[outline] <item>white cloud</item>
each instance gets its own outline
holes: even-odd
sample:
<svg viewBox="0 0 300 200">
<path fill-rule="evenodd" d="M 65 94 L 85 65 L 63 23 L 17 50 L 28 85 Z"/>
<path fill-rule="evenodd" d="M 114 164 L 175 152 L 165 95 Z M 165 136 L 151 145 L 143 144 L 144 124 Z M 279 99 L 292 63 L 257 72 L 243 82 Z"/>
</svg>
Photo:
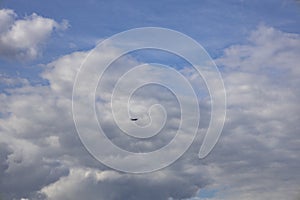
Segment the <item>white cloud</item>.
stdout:
<svg viewBox="0 0 300 200">
<path fill-rule="evenodd" d="M 12 24 L 14 23 L 16 16 L 16 15 L 13 10 L 7 9 L 1 9 L 0 12 L 0 32 L 1 34 L 9 29 L 11 25 Z"/>
<path fill-rule="evenodd" d="M 224 130 L 222 138 L 209 160 L 216 162 L 217 174 L 214 170 L 210 173 L 215 177 L 215 182 L 220 191 L 220 199 L 291 199 L 295 199 L 299 189 L 300 177 L 296 171 L 300 167 L 299 146 L 299 129 L 297 124 L 300 119 L 298 114 L 300 110 L 298 104 L 300 99 L 299 84 L 299 77 L 298 57 L 300 50 L 300 38 L 298 34 L 285 33 L 270 27 L 261 26 L 251 33 L 247 44 L 241 45 L 234 45 L 226 49 L 224 55 L 216 61 L 224 67 L 223 77 L 227 91 L 227 103 L 228 107 L 227 118 L 227 124 Z M 223 189 L 224 185 L 228 189 Z"/>
<path fill-rule="evenodd" d="M 22 79 L 18 80 L 4 79 L 7 84 L 23 84 L 23 86 L 9 90 L 9 94 L 1 93 L 0 98 L 1 105 L 0 110 L 0 189 L 8 200 L 16 198 L 43 199 L 101 199 L 110 200 L 127 199 L 131 200 L 140 199 L 187 199 L 194 196 L 205 187 L 217 192 L 213 199 L 284 199 L 293 200 L 299 193 L 300 178 L 298 174 L 299 164 L 299 108 L 298 103 L 300 99 L 298 71 L 296 54 L 299 50 L 299 35 L 282 32 L 270 27 L 262 26 L 252 33 L 247 44 L 229 47 L 221 58 L 217 60 L 219 64 L 224 66 L 222 73 L 227 91 L 228 101 L 228 117 L 221 139 L 211 154 L 205 160 L 198 160 L 197 155 L 202 138 L 198 138 L 186 154 L 172 166 L 154 173 L 139 175 L 126 174 L 113 171 L 95 161 L 84 149 L 76 133 L 72 119 L 71 100 L 73 83 L 82 61 L 88 52 L 76 52 L 62 57 L 47 65 L 42 77 L 50 82 L 47 86 L 32 86 Z M 172 121 L 167 124 L 162 136 L 146 142 L 126 138 L 115 125 L 107 113 L 110 107 L 106 101 L 98 102 L 99 118 L 103 120 L 103 126 L 112 140 L 121 147 L 132 151 L 151 150 L 164 145 L 172 138 L 172 134 L 178 125 L 178 114 L 173 96 L 161 89 L 150 87 L 138 92 L 135 97 L 137 102 L 148 105 L 153 102 L 159 102 L 165 105 Z M 122 73 L 139 62 L 125 56 L 111 67 L 103 81 L 103 87 L 98 96 L 107 100 L 115 82 Z M 204 119 L 200 132 L 205 129 L 209 116 L 209 99 L 204 98 L 201 102 L 201 123 Z M 101 64 L 102 60 L 114 56 L 117 50 L 111 50 L 106 55 L 102 55 L 90 62 Z M 183 69 L 182 72 L 190 78 L 193 84 L 199 84 L 197 75 L 188 69 Z M 136 79 L 144 79 L 147 75 L 147 69 Z M 86 125 L 91 119 L 86 115 Z"/>
<path fill-rule="evenodd" d="M 41 47 L 54 30 L 62 29 L 60 30 L 67 29 L 68 25 L 67 21 L 64 21 L 60 24 L 54 20 L 49 18 L 45 18 L 38 15 L 34 13 L 29 16 L 27 16 L 23 19 L 18 19 L 16 14 L 13 10 L 7 9 L 1 9 L 0 12 L 0 57 L 8 59 L 29 60 L 34 59 L 41 54 Z"/>
<path fill-rule="evenodd" d="M 300 45 L 300 38 L 299 34 L 291 33 L 286 33 L 271 27 L 261 25 L 254 31 L 252 31 L 248 39 L 248 44 L 244 45 L 233 45 L 225 50 L 222 58 L 217 59 L 217 63 L 224 65 L 230 70 L 234 70 L 250 72 L 258 72 L 256 71 L 274 73 L 276 76 L 276 73 L 288 73 L 291 75 L 299 76 L 300 70 L 298 66 L 298 62 L 299 60 L 298 56 L 300 53 L 299 47 Z"/>
<path fill-rule="evenodd" d="M 87 195 L 91 199 L 148 199 L 165 199 L 171 196 L 175 198 L 187 198 L 196 193 L 199 188 L 206 184 L 207 180 L 184 171 L 180 172 L 166 170 L 158 173 L 137 176 L 133 175 L 119 175 L 96 162 L 91 157 L 84 149 L 77 136 L 72 118 L 71 105 L 72 89 L 75 76 L 82 61 L 89 52 L 77 52 L 64 56 L 49 64 L 42 76 L 49 81 L 49 85 L 43 86 L 32 86 L 28 84 L 9 90 L 9 95 L 1 94 L 1 111 L 4 117 L 0 120 L 1 134 L 0 142 L 7 144 L 7 157 L 2 158 L 6 163 L 3 173 L 7 175 L 1 178 L 0 189 L 5 191 L 4 195 L 9 199 L 14 197 L 33 198 L 37 195 L 43 193 L 50 199 L 80 199 Z M 113 119 L 109 119 L 103 124 L 111 140 L 123 148 L 134 151 L 144 151 L 153 150 L 157 147 L 164 146 L 174 135 L 174 131 L 180 122 L 172 119 L 166 125 L 165 134 L 148 141 L 140 141 L 125 137 L 113 123 Z M 174 106 L 174 98 L 169 92 L 159 96 L 157 88 L 149 88 L 145 91 L 139 92 L 134 98 L 144 106 L 154 102 L 165 104 L 170 119 L 178 117 L 178 106 Z M 98 94 L 106 100 L 118 76 L 131 66 L 138 64 L 135 60 L 125 57 L 116 63 L 105 77 L 102 92 Z M 22 170 L 26 170 L 30 167 L 40 175 L 40 179 L 35 179 L 34 176 L 28 177 L 24 175 L 23 180 L 29 182 L 28 187 L 23 186 L 24 182 L 17 183 L 13 181 L 14 174 L 19 174 Z M 91 64 L 96 63 L 100 65 L 103 59 L 115 56 L 114 49 L 105 55 L 98 56 Z M 99 110 L 99 118 L 105 117 L 109 104 L 99 102 L 98 106 L 105 109 Z M 20 188 L 16 192 L 6 189 L 16 187 Z M 132 192 L 133 188 L 138 188 L 138 192 L 134 195 Z M 141 77 L 147 76 L 147 71 L 143 71 Z M 86 124 L 88 127 L 90 118 L 86 117 Z M 183 167 L 178 165 L 178 171 Z M 192 179 L 193 184 L 189 185 Z"/>
</svg>

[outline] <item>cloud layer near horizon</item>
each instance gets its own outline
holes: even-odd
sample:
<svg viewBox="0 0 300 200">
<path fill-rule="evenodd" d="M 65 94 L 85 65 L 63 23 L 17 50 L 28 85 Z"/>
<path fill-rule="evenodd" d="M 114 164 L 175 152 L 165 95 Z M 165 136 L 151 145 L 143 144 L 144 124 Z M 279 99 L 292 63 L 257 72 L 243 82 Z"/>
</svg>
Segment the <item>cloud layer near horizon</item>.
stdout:
<svg viewBox="0 0 300 200">
<path fill-rule="evenodd" d="M 300 101 L 298 56 L 300 52 L 300 35 L 287 33 L 265 26 L 260 26 L 249 35 L 247 44 L 238 44 L 228 47 L 220 58 L 216 59 L 217 64 L 221 66 L 228 99 L 227 121 L 220 140 L 213 152 L 205 160 L 198 160 L 197 155 L 202 138 L 198 138 L 186 154 L 173 165 L 160 171 L 149 174 L 135 175 L 116 172 L 96 162 L 83 147 L 77 135 L 72 118 L 71 102 L 73 82 L 80 65 L 88 52 L 75 52 L 64 56 L 48 64 L 42 76 L 50 85 L 31 85 L 23 80 L 21 87 L 9 88 L 0 95 L 0 134 L 0 191 L 5 200 L 26 198 L 30 199 L 69 200 L 94 199 L 117 200 L 125 199 L 132 200 L 141 199 L 145 200 L 187 199 L 193 197 L 204 188 L 217 190 L 214 199 L 258 199 L 295 199 L 299 190 L 300 180 L 298 170 L 300 166 L 299 149 L 299 109 L 298 102 Z M 151 141 L 148 146 L 130 141 L 118 135 L 119 130 L 108 121 L 105 125 L 115 143 L 123 147 L 130 143 L 129 149 L 138 150 L 144 146 L 150 149 L 158 146 L 157 141 L 168 141 L 171 137 L 163 137 L 156 141 Z M 154 99 L 173 107 L 174 100 L 172 96 L 164 92 L 165 96 L 150 88 L 146 95 L 142 93 L 137 97 L 147 105 L 150 95 Z M 203 113 L 201 120 L 209 120 L 209 99 L 203 98 L 200 107 Z M 197 86 L 198 75 L 184 67 L 181 71 Z M 129 66 L 138 62 L 132 58 L 127 57 L 120 60 L 116 67 Z M 169 124 L 163 133 L 171 133 L 176 124 L 177 110 L 173 111 L 174 124 Z M 98 64 L 107 56 L 115 56 L 112 52 L 97 59 Z M 107 94 L 112 86 L 109 78 L 107 82 Z M 112 69 L 110 78 L 115 74 Z M 204 124 L 200 132 L 206 128 Z M 51 22 L 49 27 L 54 27 Z M 99 107 L 104 106 L 100 102 Z"/>
</svg>

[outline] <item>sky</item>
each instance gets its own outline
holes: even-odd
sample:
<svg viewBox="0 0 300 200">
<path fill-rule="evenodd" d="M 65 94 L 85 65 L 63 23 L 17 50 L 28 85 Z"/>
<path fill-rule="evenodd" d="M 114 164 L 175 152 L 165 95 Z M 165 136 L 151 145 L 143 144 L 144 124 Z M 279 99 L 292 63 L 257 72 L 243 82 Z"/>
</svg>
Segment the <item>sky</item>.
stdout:
<svg viewBox="0 0 300 200">
<path fill-rule="evenodd" d="M 300 51 L 300 2 L 295 0 L 282 0 L 248 1 L 244 0 L 210 1 L 206 0 L 176 1 L 169 0 L 155 1 L 102 1 L 90 0 L 84 1 L 74 0 L 70 1 L 0 0 L 0 200 L 7 200 L 124 200 L 254 200 L 275 199 L 300 200 L 300 131 L 299 127 L 300 77 L 299 59 Z M 183 33 L 204 47 L 197 58 L 203 59 L 208 66 L 215 65 L 223 80 L 226 96 L 226 117 L 220 138 L 211 152 L 203 159 L 199 159 L 198 153 L 213 115 L 212 104 L 218 112 L 219 106 L 211 95 L 221 96 L 223 90 L 218 91 L 218 78 L 205 73 L 211 78 L 207 81 L 186 59 L 174 54 L 160 50 L 147 49 L 135 51 L 117 58 L 106 70 L 105 63 L 119 56 L 123 47 L 117 41 L 107 46 L 104 51 L 95 47 L 115 34 L 135 28 L 160 27 Z M 96 131 L 88 107 L 95 109 L 96 118 L 106 136 L 113 144 L 124 150 L 140 154 L 162 149 L 173 141 L 181 131 L 185 135 L 177 137 L 182 141 L 172 146 L 172 156 L 186 147 L 182 145 L 192 137 L 194 122 L 198 124 L 195 137 L 188 149 L 176 161 L 153 172 L 135 174 L 124 172 L 120 168 L 130 169 L 133 165 L 147 169 L 166 162 L 168 156 L 162 153 L 150 160 L 136 160 L 126 154 L 113 154 L 98 137 L 88 133 Z M 174 44 L 181 52 L 193 52 L 188 47 L 176 40 Z M 153 136 L 147 139 L 131 137 L 133 133 Z M 95 150 L 101 155 L 109 155 L 99 162 Z M 153 82 L 169 84 L 169 89 L 157 84 L 147 84 Z M 130 92 L 136 85 L 143 85 L 130 96 Z M 172 40 L 171 36 L 158 42 L 162 44 Z M 95 88 L 90 88 L 94 79 L 99 81 Z M 139 118 L 135 123 L 127 116 Z M 200 119 L 193 114 L 199 109 Z M 221 115 L 217 115 L 217 122 L 222 121 Z M 90 95 L 90 89 L 94 89 L 95 96 Z M 93 143 L 87 145 L 85 136 Z M 159 63 L 170 67 L 159 66 L 152 63 Z M 193 94 L 198 102 L 195 107 Z M 101 79 L 97 76 L 103 70 Z M 210 129 L 217 129 L 214 123 Z M 159 36 L 153 35 L 153 41 Z M 119 166 L 118 170 L 111 166 Z M 85 75 L 78 76 L 79 72 Z"/>
</svg>

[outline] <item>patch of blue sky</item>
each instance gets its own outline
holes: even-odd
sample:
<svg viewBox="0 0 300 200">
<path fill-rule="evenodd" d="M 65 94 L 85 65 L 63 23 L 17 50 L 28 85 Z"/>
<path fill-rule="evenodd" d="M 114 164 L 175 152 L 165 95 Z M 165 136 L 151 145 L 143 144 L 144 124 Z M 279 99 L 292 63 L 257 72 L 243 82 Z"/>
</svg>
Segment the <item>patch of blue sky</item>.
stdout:
<svg viewBox="0 0 300 200">
<path fill-rule="evenodd" d="M 136 0 L 126 1 L 119 0 L 107 1 L 103 1 L 89 0 L 85 1 L 77 0 L 68 0 L 64 1 L 58 0 L 47 1 L 25 0 L 4 0 L 0 2 L 0 7 L 13 9 L 21 18 L 32 13 L 36 13 L 41 16 L 51 18 L 59 22 L 65 19 L 69 21 L 70 28 L 61 34 L 55 33 L 47 43 L 44 48 L 42 56 L 33 62 L 19 63 L 1 62 L 0 73 L 10 74 L 16 72 L 20 73 L 23 76 L 31 76 L 37 80 L 39 69 L 32 69 L 28 70 L 25 66 L 34 66 L 40 63 L 48 63 L 63 55 L 76 51 L 88 50 L 93 48 L 99 40 L 109 37 L 114 34 L 133 28 L 148 26 L 153 26 L 169 28 L 182 32 L 199 42 L 208 52 L 212 58 L 216 58 L 223 54 L 223 49 L 233 44 L 243 43 L 247 42 L 247 37 L 250 31 L 254 30 L 259 24 L 265 24 L 287 32 L 299 33 L 300 31 L 298 24 L 300 20 L 300 5 L 296 1 L 290 0 L 271 0 L 261 1 L 257 0 L 247 1 L 240 0 L 218 1 L 199 0 L 181 1 L 164 0 L 162 1 L 140 1 Z M 171 62 L 175 65 L 181 65 L 180 61 L 176 60 Z M 162 54 L 160 58 L 165 57 Z"/>
<path fill-rule="evenodd" d="M 163 50 L 151 49 L 142 49 L 144 50 L 139 50 L 130 52 L 128 55 L 134 59 L 141 63 L 158 63 L 172 67 L 177 69 L 181 69 L 185 67 L 190 67 L 191 65 L 188 61 L 181 57 L 175 54 Z"/>
<path fill-rule="evenodd" d="M 207 199 L 216 197 L 218 191 L 214 189 L 202 189 L 199 194 L 199 198 L 202 199 Z"/>
<path fill-rule="evenodd" d="M 195 197 L 187 199 L 190 200 L 207 200 L 216 198 L 218 193 L 218 190 L 214 189 L 200 189 L 202 190 L 197 193 L 199 194 L 195 196 Z"/>
<path fill-rule="evenodd" d="M 101 38 L 107 38 L 113 34 L 133 28 L 147 26 L 159 26 L 180 31 L 194 38 L 204 46 L 212 54 L 218 54 L 218 50 L 222 50 L 225 46 L 242 41 L 249 30 L 253 29 L 260 23 L 265 23 L 268 25 L 283 29 L 288 32 L 298 32 L 299 28 L 296 25 L 300 18 L 299 11 L 293 0 L 271 0 L 261 1 L 257 0 L 249 1 L 232 0 L 228 1 L 178 1 L 167 0 L 161 1 L 123 1 L 119 0 L 111 1 L 99 1 L 91 0 L 87 1 L 71 0 L 62 1 L 56 0 L 51 1 L 19 0 L 3 0 L 2 7 L 12 8 L 20 15 L 29 14 L 35 12 L 43 16 L 53 18 L 57 21 L 64 19 L 70 20 L 71 30 L 67 33 L 67 38 L 62 38 L 61 46 L 65 43 L 81 41 L 90 44 L 92 40 L 97 40 Z M 69 44 L 65 45 L 67 51 Z"/>
</svg>

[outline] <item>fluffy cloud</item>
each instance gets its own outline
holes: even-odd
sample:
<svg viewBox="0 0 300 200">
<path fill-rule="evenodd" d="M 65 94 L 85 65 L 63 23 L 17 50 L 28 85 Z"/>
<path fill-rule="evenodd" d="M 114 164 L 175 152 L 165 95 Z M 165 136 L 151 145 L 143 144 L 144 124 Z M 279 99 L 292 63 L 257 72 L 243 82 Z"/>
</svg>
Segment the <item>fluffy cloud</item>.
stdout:
<svg viewBox="0 0 300 200">
<path fill-rule="evenodd" d="M 259 26 L 257 30 L 253 31 L 250 35 L 248 43 L 244 45 L 234 45 L 225 50 L 225 55 L 216 61 L 225 68 L 223 75 L 227 90 L 228 110 L 227 124 L 224 130 L 224 134 L 215 151 L 208 160 L 215 162 L 216 169 L 213 173 L 216 178 L 216 184 L 221 188 L 225 186 L 231 189 L 219 192 L 228 199 L 295 199 L 299 189 L 300 177 L 296 171 L 300 167 L 299 146 L 299 130 L 297 123 L 300 119 L 298 114 L 300 110 L 298 104 L 300 98 L 298 74 L 300 70 L 297 66 L 300 40 L 299 35 L 282 32 L 271 27 Z"/>
<path fill-rule="evenodd" d="M 144 175 L 137 175 L 133 176 L 128 174 L 120 174 L 114 171 L 98 171 L 94 169 L 73 169 L 68 177 L 64 177 L 59 181 L 43 189 L 43 192 L 45 192 L 50 200 L 59 199 L 80 199 L 85 198 L 93 200 L 100 199 L 130 199 L 134 200 L 143 199 L 167 199 L 172 196 L 176 199 L 184 199 L 189 197 L 193 194 L 195 194 L 199 187 L 197 178 L 193 178 L 191 174 L 181 172 L 167 171 L 156 172 L 154 177 L 152 174 Z M 192 180 L 193 184 L 190 184 Z"/>
<path fill-rule="evenodd" d="M 56 199 L 70 199 L 87 197 L 91 199 L 149 199 L 166 199 L 170 197 L 177 199 L 187 198 L 196 194 L 197 190 L 207 184 L 208 179 L 200 174 L 196 177 L 192 172 L 196 169 L 182 169 L 187 166 L 181 164 L 174 168 L 151 174 L 141 175 L 121 174 L 110 170 L 93 159 L 84 149 L 77 135 L 72 118 L 71 105 L 73 83 L 81 62 L 89 52 L 77 52 L 64 56 L 48 65 L 42 76 L 49 81 L 49 85 L 43 86 L 32 86 L 27 83 L 20 87 L 5 90 L 9 95 L 5 94 L 1 95 L 1 130 L 1 142 L 7 146 L 7 150 L 3 151 L 3 164 L 0 188 L 5 199 L 22 198 L 37 199 L 41 198 Z M 178 123 L 175 119 L 179 117 L 175 99 L 171 93 L 159 88 L 148 87 L 146 91 L 137 92 L 136 98 L 141 104 L 150 105 L 158 102 L 166 106 L 170 119 L 175 118 L 167 123 L 164 129 L 165 134 L 148 141 L 139 141 L 122 135 L 111 119 L 104 121 L 103 127 L 113 142 L 124 148 L 133 151 L 149 151 L 165 145 L 174 135 Z M 120 60 L 104 78 L 104 91 L 98 94 L 105 99 L 110 91 L 113 82 L 121 74 L 117 71 L 133 65 L 139 64 L 130 58 L 125 57 Z M 98 102 L 99 112 L 99 117 L 105 119 L 109 104 Z M 96 61 L 100 64 L 102 58 L 114 56 L 114 50 L 106 55 L 99 56 Z M 22 176 L 22 182 L 17 182 L 13 180 Z M 158 90 L 163 90 L 164 95 L 157 95 Z M 30 168 L 34 173 L 24 173 Z M 7 188 L 19 188 L 11 191 Z M 148 71 L 141 72 L 146 76 Z M 18 82 L 11 79 L 8 82 Z M 89 116 L 86 120 L 88 126 Z M 20 175 L 15 178 L 15 174 Z M 134 187 L 137 191 L 133 192 Z"/>
<path fill-rule="evenodd" d="M 10 88 L 0 95 L 1 106 L 0 111 L 0 190 L 5 200 L 28 198 L 29 199 L 105 199 L 112 200 L 127 199 L 131 200 L 140 199 L 150 200 L 187 199 L 202 193 L 203 188 L 216 191 L 213 199 L 285 199 L 294 200 L 298 194 L 300 182 L 298 173 L 299 165 L 299 108 L 298 103 L 300 99 L 298 69 L 295 67 L 299 60 L 296 55 L 299 51 L 299 35 L 285 33 L 270 27 L 261 26 L 251 33 L 246 45 L 234 45 L 224 50 L 224 55 L 216 61 L 223 69 L 222 73 L 227 91 L 228 103 L 228 117 L 221 139 L 211 154 L 203 160 L 199 160 L 197 156 L 202 137 L 198 138 L 184 156 L 171 166 L 156 172 L 137 175 L 120 173 L 100 164 L 92 158 L 84 148 L 77 135 L 72 117 L 72 89 L 74 80 L 82 61 L 89 52 L 76 52 L 62 57 L 48 64 L 42 76 L 50 84 L 33 86 L 23 79 L 15 80 L 7 77 L 4 81 L 8 84 L 17 83 L 15 88 Z M 102 101 L 97 101 L 98 116 L 109 138 L 120 147 L 133 151 L 150 151 L 165 145 L 173 136 L 178 124 L 179 117 L 176 100 L 173 95 L 161 88 L 151 87 L 143 88 L 135 94 L 134 101 L 142 106 L 135 109 L 145 111 L 143 106 L 159 102 L 167 108 L 169 121 L 159 136 L 148 141 L 140 141 L 124 136 L 110 117 L 108 100 L 111 91 L 121 74 L 139 63 L 130 57 L 122 57 L 110 69 L 102 81 L 103 88 L 97 92 Z M 209 100 L 205 96 L 201 101 L 201 128 L 199 132 L 205 131 L 210 116 L 209 109 Z M 186 67 L 180 71 L 190 79 L 194 86 L 203 83 L 196 73 Z M 106 55 L 102 55 L 91 61 L 100 65 L 102 61 L 116 54 L 117 49 L 111 49 Z M 137 79 L 145 79 L 150 72 L 145 68 Z M 87 115 L 85 122 L 89 124 L 90 119 Z"/>
<path fill-rule="evenodd" d="M 18 19 L 16 14 L 13 10 L 7 9 L 1 9 L 0 12 L 0 57 L 8 59 L 29 60 L 33 59 L 40 55 L 40 48 L 41 46 L 51 34 L 54 30 L 63 29 L 67 29 L 68 25 L 67 21 L 64 21 L 60 24 L 52 19 L 42 17 L 34 13 L 29 16 L 27 16 L 23 19 Z"/>
</svg>

